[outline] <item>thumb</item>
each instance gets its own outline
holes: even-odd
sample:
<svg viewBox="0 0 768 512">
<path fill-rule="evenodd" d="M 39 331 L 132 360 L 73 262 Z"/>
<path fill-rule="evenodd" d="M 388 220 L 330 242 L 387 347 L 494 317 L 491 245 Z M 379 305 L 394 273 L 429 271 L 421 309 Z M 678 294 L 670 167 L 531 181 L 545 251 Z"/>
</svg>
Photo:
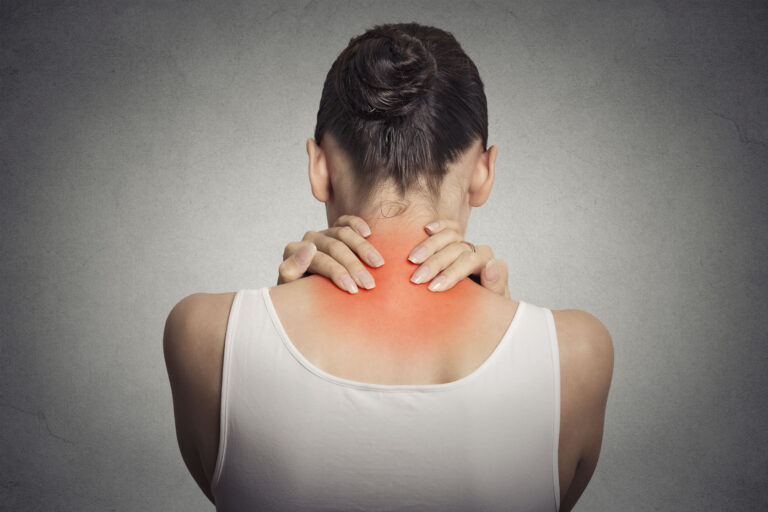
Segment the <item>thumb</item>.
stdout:
<svg viewBox="0 0 768 512">
<path fill-rule="evenodd" d="M 316 253 L 317 249 L 314 243 L 302 241 L 303 242 L 296 242 L 292 250 L 292 254 L 285 259 L 279 266 L 279 272 L 278 285 L 296 280 L 303 276 L 309 267 Z"/>
<path fill-rule="evenodd" d="M 483 287 L 493 292 L 503 296 L 508 296 L 508 284 L 507 286 L 508 274 L 507 265 L 503 260 L 491 259 L 486 264 L 481 273 L 481 283 Z"/>
</svg>

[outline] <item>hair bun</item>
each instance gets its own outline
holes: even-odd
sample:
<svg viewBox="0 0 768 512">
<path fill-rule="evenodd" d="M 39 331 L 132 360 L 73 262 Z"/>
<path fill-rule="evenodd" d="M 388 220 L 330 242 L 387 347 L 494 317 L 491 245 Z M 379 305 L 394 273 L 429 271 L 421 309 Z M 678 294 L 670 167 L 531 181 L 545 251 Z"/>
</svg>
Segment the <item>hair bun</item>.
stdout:
<svg viewBox="0 0 768 512">
<path fill-rule="evenodd" d="M 383 119 L 408 115 L 416 109 L 419 103 L 417 99 L 429 90 L 437 70 L 435 58 L 421 40 L 400 30 L 378 30 L 374 29 L 350 41 L 347 51 L 343 53 L 338 61 L 335 84 L 340 99 L 353 113 L 367 119 Z"/>
</svg>

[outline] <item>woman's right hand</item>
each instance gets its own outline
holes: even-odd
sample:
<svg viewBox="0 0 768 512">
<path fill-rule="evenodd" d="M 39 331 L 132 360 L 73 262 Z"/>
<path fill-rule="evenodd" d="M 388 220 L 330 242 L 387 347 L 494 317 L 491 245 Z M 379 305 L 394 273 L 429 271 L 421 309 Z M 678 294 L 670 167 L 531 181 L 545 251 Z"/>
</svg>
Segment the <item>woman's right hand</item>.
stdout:
<svg viewBox="0 0 768 512">
<path fill-rule="evenodd" d="M 358 293 L 358 287 L 370 289 L 375 286 L 374 279 L 361 262 L 362 261 L 375 268 L 384 264 L 384 260 L 377 250 L 364 238 L 370 235 L 370 228 L 362 218 L 350 215 L 343 215 L 338 218 L 333 227 L 317 232 L 307 231 L 301 241 L 287 243 L 283 256 L 284 260 L 279 267 L 278 285 L 302 278 L 305 272 L 322 275 L 330 279 L 341 289 L 350 293 Z"/>
</svg>

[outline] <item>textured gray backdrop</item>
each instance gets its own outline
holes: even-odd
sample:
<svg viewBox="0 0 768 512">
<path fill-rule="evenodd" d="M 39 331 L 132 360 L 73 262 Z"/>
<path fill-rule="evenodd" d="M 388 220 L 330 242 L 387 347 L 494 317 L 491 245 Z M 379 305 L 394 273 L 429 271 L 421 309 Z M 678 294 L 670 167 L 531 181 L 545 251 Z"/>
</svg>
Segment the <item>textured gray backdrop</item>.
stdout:
<svg viewBox="0 0 768 512">
<path fill-rule="evenodd" d="M 0 324 L 0 506 L 3 510 L 164 511 L 212 510 L 186 471 L 177 448 L 161 341 L 164 320 L 173 304 L 188 293 L 253 288 L 274 283 L 284 244 L 324 225 L 324 208 L 312 198 L 306 178 L 305 139 L 311 136 L 325 72 L 349 39 L 377 22 L 417 21 L 451 30 L 479 67 L 488 91 L 491 142 L 500 148 L 496 186 L 487 205 L 474 211 L 467 239 L 489 244 L 510 264 L 512 296 L 547 307 L 584 309 L 598 316 L 613 334 L 616 359 L 602 458 L 577 510 L 641 511 L 764 510 L 768 507 L 768 352 L 765 319 L 768 308 L 768 10 L 766 4 L 646 1 L 541 3 L 414 2 L 263 2 L 34 2 L 0 1 L 0 180 L 2 310 Z"/>
</svg>

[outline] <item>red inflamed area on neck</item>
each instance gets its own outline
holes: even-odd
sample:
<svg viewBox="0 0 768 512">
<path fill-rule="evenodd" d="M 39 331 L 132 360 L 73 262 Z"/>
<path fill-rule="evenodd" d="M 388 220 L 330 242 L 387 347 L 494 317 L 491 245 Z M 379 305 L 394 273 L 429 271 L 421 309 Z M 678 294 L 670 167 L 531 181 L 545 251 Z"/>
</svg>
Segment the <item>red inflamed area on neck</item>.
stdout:
<svg viewBox="0 0 768 512">
<path fill-rule="evenodd" d="M 396 356 L 404 354 L 432 353 L 453 343 L 460 334 L 469 332 L 471 320 L 477 317 L 481 296 L 486 293 L 481 286 L 465 278 L 448 290 L 439 293 L 428 290 L 428 283 L 414 284 L 409 280 L 418 266 L 407 259 L 414 247 L 427 238 L 426 232 L 409 229 L 398 229 L 393 226 L 388 229 L 374 229 L 367 239 L 384 258 L 385 264 L 377 268 L 367 268 L 376 282 L 375 288 L 368 290 L 362 288 L 354 295 L 338 288 L 331 280 L 320 276 L 312 276 L 308 279 L 312 317 L 320 332 L 332 334 L 354 342 L 359 349 L 361 344 L 370 343 L 378 350 Z"/>
</svg>

